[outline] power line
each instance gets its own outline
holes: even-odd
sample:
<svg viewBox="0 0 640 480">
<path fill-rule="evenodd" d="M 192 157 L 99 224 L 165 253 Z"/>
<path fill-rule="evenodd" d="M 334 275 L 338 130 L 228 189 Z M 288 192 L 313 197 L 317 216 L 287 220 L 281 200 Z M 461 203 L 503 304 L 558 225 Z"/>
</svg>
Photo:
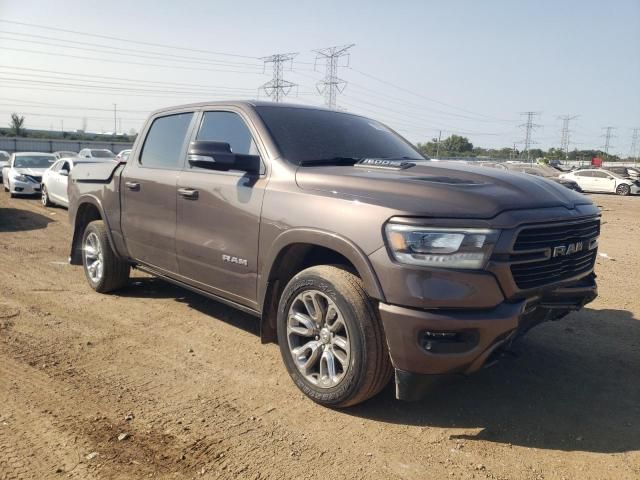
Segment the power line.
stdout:
<svg viewBox="0 0 640 480">
<path fill-rule="evenodd" d="M 534 130 L 541 126 L 540 125 L 533 123 L 533 119 L 541 113 L 530 111 L 521 113 L 521 115 L 526 115 L 526 122 L 519 126 L 525 128 L 524 150 L 527 160 L 530 161 L 530 146 L 535 143 L 532 138 L 532 134 Z"/>
<path fill-rule="evenodd" d="M 134 62 L 125 60 L 98 58 L 91 56 L 86 56 L 66 54 L 57 52 L 48 52 L 37 50 L 24 49 L 11 47 L 7 47 L 3 45 L 2 49 L 30 53 L 55 56 L 56 57 L 63 57 L 102 62 L 114 63 L 119 65 L 126 64 L 131 65 L 146 66 L 199 71 L 208 71 L 220 73 L 258 74 L 263 74 L 259 71 L 222 70 L 220 69 L 202 68 L 188 66 L 165 64 L 157 64 L 145 62 Z"/>
<path fill-rule="evenodd" d="M 350 53 L 348 52 L 355 44 L 336 46 L 315 50 L 316 54 L 316 62 L 319 60 L 325 60 L 325 78 L 317 83 L 317 91 L 325 96 L 325 104 L 332 109 L 336 109 L 336 104 L 337 94 L 343 92 L 347 85 L 346 81 L 338 77 L 337 73 L 339 64 L 339 59 L 344 57 L 347 61 L 345 68 L 349 66 Z"/>
<path fill-rule="evenodd" d="M 184 51 L 188 51 L 213 55 L 252 59 L 257 59 L 259 57 L 208 50 L 191 48 L 165 44 L 133 40 L 120 37 L 85 32 L 67 29 L 58 28 L 47 25 L 42 25 L 3 19 L 0 19 L 0 22 L 42 29 L 49 31 L 56 31 L 78 35 L 114 40 L 127 43 L 128 44 L 135 44 L 158 47 Z"/>
<path fill-rule="evenodd" d="M 297 84 L 291 82 L 284 79 L 284 69 L 287 62 L 292 69 L 293 58 L 299 54 L 297 53 L 282 53 L 280 54 L 275 54 L 267 57 L 263 57 L 265 68 L 269 63 L 273 64 L 273 75 L 271 80 L 260 87 L 268 97 L 270 97 L 276 102 L 280 102 Z"/>
<path fill-rule="evenodd" d="M 100 82 L 78 79 L 75 81 L 85 83 L 71 83 L 67 81 L 58 82 L 47 80 L 42 80 L 34 79 L 34 80 L 12 77 L 1 76 L 0 80 L 8 81 L 32 85 L 47 85 L 65 87 L 77 87 L 126 93 L 131 92 L 137 92 L 167 94 L 188 95 L 194 96 L 201 95 L 206 95 L 214 93 L 213 89 L 208 91 L 200 90 L 183 90 L 177 89 L 173 90 L 165 89 L 155 89 L 135 88 L 128 86 L 115 86 L 96 84 Z M 229 94 L 234 92 L 220 92 L 224 94 Z M 58 79 L 62 81 L 67 79 Z"/>
<path fill-rule="evenodd" d="M 570 121 L 578 118 L 578 115 L 565 115 L 557 117 L 562 120 L 561 141 L 561 148 L 565 153 L 565 159 L 568 159 L 568 153 L 570 141 L 570 137 L 571 131 L 569 128 Z"/>
<path fill-rule="evenodd" d="M 115 55 L 133 57 L 156 60 L 162 60 L 167 58 L 172 61 L 177 62 L 207 65 L 227 66 L 247 68 L 248 67 L 260 69 L 261 65 L 242 62 L 233 62 L 209 60 L 203 58 L 187 57 L 180 55 L 174 55 L 162 52 L 154 52 L 143 50 L 128 49 L 123 51 L 121 47 L 116 47 L 100 44 L 89 43 L 60 39 L 53 37 L 33 35 L 36 38 L 41 38 L 49 41 L 44 41 L 5 37 L 0 37 L 0 40 L 5 40 L 17 42 L 30 43 L 45 45 L 53 47 L 60 47 L 90 52 L 104 53 L 110 55 Z M 0 31 L 0 33 L 5 33 L 16 35 L 26 35 L 12 32 L 6 32 Z M 53 43 L 50 41 L 63 42 L 63 44 Z M 86 46 L 95 46 L 101 48 L 89 48 Z M 71 44 L 66 46 L 64 43 Z"/>
<path fill-rule="evenodd" d="M 363 72 L 352 67 L 347 67 L 351 70 L 359 74 L 383 84 L 387 85 L 409 94 L 422 98 L 430 102 L 438 104 L 446 107 L 464 112 L 469 114 L 496 120 L 501 122 L 510 123 L 512 120 L 501 119 L 472 111 L 444 102 L 431 98 L 423 94 L 415 92 L 401 86 L 392 83 L 367 73 Z"/>
<path fill-rule="evenodd" d="M 81 73 L 74 73 L 62 72 L 50 70 L 34 68 L 8 66 L 0 65 L 0 70 L 22 70 L 30 72 L 49 73 L 57 76 L 68 77 L 77 80 L 81 77 L 94 78 L 104 80 L 108 80 L 110 84 L 119 84 L 124 85 L 131 83 L 138 85 L 142 83 L 147 84 L 154 84 L 173 87 L 177 86 L 182 87 L 186 87 L 196 89 L 214 89 L 238 91 L 255 92 L 254 88 L 231 87 L 225 86 L 206 84 L 198 84 L 175 82 L 160 81 L 147 79 L 137 79 L 129 77 L 117 77 L 91 74 Z M 29 77 L 36 76 L 44 77 L 61 80 L 64 79 L 49 75 L 36 75 L 29 73 Z M 17 73 L 22 76 L 27 74 Z M 9 72 L 14 76 L 16 73 Z"/>
</svg>

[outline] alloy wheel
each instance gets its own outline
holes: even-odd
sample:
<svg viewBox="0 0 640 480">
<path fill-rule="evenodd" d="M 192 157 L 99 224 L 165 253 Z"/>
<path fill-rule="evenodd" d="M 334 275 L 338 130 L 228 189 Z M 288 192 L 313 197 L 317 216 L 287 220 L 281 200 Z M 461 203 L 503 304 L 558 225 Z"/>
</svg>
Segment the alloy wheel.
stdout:
<svg viewBox="0 0 640 480">
<path fill-rule="evenodd" d="M 103 273 L 103 254 L 101 245 L 97 235 L 93 231 L 87 235 L 84 246 L 85 267 L 92 282 L 97 283 L 102 279 Z"/>
<path fill-rule="evenodd" d="M 325 294 L 317 290 L 306 290 L 295 297 L 289 309 L 287 323 L 287 336 L 289 351 L 297 368 L 307 381 L 320 388 L 332 388 L 339 384 L 347 372 L 351 356 L 351 350 L 349 332 L 343 314 L 332 300 Z"/>
</svg>

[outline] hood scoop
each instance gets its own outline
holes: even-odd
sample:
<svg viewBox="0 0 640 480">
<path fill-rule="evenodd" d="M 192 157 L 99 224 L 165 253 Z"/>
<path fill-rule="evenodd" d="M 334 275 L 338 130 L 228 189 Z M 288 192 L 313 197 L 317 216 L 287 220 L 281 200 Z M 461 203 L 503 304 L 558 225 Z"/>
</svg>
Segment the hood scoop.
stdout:
<svg viewBox="0 0 640 480">
<path fill-rule="evenodd" d="M 421 177 L 413 177 L 408 179 L 411 181 L 415 181 L 435 183 L 440 184 L 447 185 L 470 186 L 475 186 L 486 185 L 488 182 L 477 181 L 470 179 L 460 178 L 445 176 L 425 176 Z"/>
<path fill-rule="evenodd" d="M 370 169 L 395 170 L 403 170 L 415 166 L 415 163 L 405 160 L 380 159 L 372 158 L 364 158 L 355 163 L 353 167 L 365 168 Z"/>
</svg>

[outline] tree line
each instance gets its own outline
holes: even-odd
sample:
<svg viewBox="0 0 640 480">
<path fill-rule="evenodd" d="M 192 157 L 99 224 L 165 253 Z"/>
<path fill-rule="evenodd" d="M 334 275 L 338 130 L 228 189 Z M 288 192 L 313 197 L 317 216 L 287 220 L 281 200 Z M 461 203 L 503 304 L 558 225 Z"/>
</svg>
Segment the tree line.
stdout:
<svg viewBox="0 0 640 480">
<path fill-rule="evenodd" d="M 436 137 L 425 143 L 418 143 L 417 146 L 421 153 L 432 158 L 465 157 L 490 157 L 494 159 L 513 160 L 518 160 L 528 157 L 526 152 L 508 147 L 496 149 L 477 147 L 472 144 L 466 136 L 452 135 L 439 141 Z M 568 160 L 589 160 L 594 157 L 599 157 L 609 161 L 617 161 L 622 160 L 619 156 L 606 153 L 600 150 L 588 149 L 579 150 L 575 149 L 568 152 Z M 553 147 L 546 150 L 535 148 L 529 149 L 528 158 L 532 159 L 559 160 L 565 160 L 566 155 L 563 149 Z"/>
</svg>

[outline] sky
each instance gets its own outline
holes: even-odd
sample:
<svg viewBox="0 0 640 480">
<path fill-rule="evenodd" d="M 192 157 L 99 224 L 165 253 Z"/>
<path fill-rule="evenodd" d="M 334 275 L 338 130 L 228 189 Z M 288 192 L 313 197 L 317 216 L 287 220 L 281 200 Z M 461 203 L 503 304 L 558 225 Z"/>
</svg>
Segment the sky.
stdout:
<svg viewBox="0 0 640 480">
<path fill-rule="evenodd" d="M 562 115 L 577 116 L 570 123 L 570 148 L 598 148 L 605 144 L 603 127 L 614 126 L 610 153 L 629 155 L 633 128 L 640 126 L 640 0 L 552 0 L 350 1 L 228 1 L 208 0 L 154 1 L 0 0 L 0 125 L 14 111 L 25 115 L 27 128 L 81 129 L 85 123 L 88 131 L 113 132 L 115 103 L 117 131 L 139 130 L 147 114 L 156 108 L 198 101 L 254 98 L 269 99 L 258 87 L 271 79 L 271 67 L 260 59 L 277 53 L 298 53 L 284 71 L 284 78 L 298 85 L 287 94 L 286 101 L 322 105 L 325 101 L 315 85 L 324 78 L 325 66 L 314 51 L 325 47 L 355 44 L 341 60 L 337 75 L 347 83 L 337 100 L 338 108 L 381 120 L 415 143 L 454 133 L 468 137 L 478 147 L 510 147 L 524 139 L 524 111 L 536 112 L 532 147 L 546 148 L 560 145 Z"/>
</svg>

